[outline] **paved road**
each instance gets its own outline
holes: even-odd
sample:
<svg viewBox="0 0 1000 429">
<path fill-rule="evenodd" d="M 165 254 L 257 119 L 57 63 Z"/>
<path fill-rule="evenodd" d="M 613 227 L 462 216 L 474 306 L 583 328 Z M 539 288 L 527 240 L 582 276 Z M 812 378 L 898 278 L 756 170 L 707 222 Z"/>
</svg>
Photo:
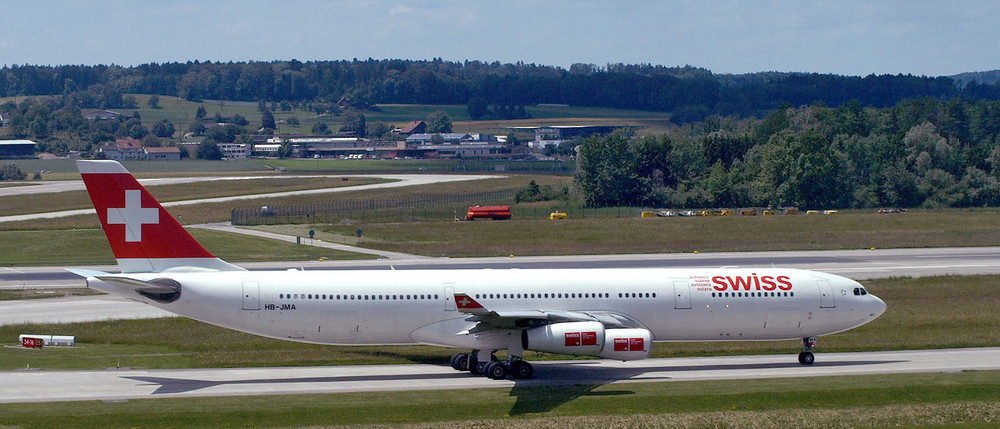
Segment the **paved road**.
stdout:
<svg viewBox="0 0 1000 429">
<path fill-rule="evenodd" d="M 639 268 L 662 267 L 722 267 L 726 266 L 798 268 L 833 273 L 861 281 L 877 278 L 908 276 L 913 277 L 954 274 L 1000 274 L 1000 247 L 955 248 L 814 251 L 728 252 L 689 254 L 588 255 L 566 256 L 467 258 L 433 258 L 364 249 L 364 252 L 390 257 L 386 259 L 354 261 L 311 261 L 238 264 L 252 270 L 297 268 L 312 269 L 435 269 L 522 268 Z M 83 287 L 84 282 L 61 267 L 0 267 L 0 288 L 26 288 L 42 286 Z M 360 251 L 345 245 L 335 245 L 339 250 Z M 104 271 L 117 271 L 116 266 L 92 268 Z"/>
<path fill-rule="evenodd" d="M 818 354 L 815 365 L 806 367 L 795 363 L 795 354 L 783 355 L 708 357 L 658 359 L 624 362 L 602 360 L 543 362 L 535 362 L 536 373 L 533 379 L 524 381 L 492 380 L 455 371 L 446 366 L 413 365 L 304 367 L 221 369 L 66 371 L 35 371 L 25 370 L 0 372 L 0 403 L 99 400 L 121 400 L 141 398 L 228 396 L 283 394 L 490 388 L 510 388 L 512 396 L 531 393 L 534 386 L 615 384 L 628 391 L 627 383 L 674 381 L 716 380 L 939 372 L 954 372 L 966 370 L 1000 370 L 999 348 L 937 350 Z"/>
<path fill-rule="evenodd" d="M 0 301 L 0 326 L 7 325 L 30 323 L 66 323 L 124 319 L 142 319 L 174 316 L 173 314 L 145 304 L 109 295 L 98 295 L 94 296 L 83 296 L 7 301 Z M 7 343 L 9 339 L 4 339 L 3 343 Z"/>
</svg>

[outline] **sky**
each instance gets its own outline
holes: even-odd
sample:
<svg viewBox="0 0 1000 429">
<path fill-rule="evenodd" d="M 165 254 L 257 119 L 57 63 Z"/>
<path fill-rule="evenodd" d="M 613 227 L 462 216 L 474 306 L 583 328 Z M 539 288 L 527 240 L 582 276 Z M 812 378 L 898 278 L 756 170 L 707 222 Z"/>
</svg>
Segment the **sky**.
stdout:
<svg viewBox="0 0 1000 429">
<path fill-rule="evenodd" d="M 740 74 L 767 71 L 830 73 L 843 75 L 904 74 L 939 76 L 1000 69 L 1000 1 L 761 0 L 749 1 L 507 0 L 440 0 L 260 1 L 256 0 L 142 1 L 137 0 L 55 1 L 0 0 L 0 65 L 116 64 L 125 66 L 163 62 L 382 59 L 523 62 L 567 68 L 574 63 L 590 63 L 602 66 L 612 63 L 694 66 L 720 73 Z"/>
</svg>

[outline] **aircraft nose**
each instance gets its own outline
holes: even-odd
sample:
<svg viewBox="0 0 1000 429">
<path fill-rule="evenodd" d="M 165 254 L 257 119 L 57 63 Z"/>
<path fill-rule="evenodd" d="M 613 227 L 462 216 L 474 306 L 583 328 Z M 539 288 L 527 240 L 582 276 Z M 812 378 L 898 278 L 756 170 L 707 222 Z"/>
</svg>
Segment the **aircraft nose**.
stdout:
<svg viewBox="0 0 1000 429">
<path fill-rule="evenodd" d="M 873 308 L 873 312 L 874 314 L 873 318 L 877 318 L 886 311 L 887 306 L 884 301 L 877 297 L 873 295 L 870 296 L 874 299 Z"/>
</svg>

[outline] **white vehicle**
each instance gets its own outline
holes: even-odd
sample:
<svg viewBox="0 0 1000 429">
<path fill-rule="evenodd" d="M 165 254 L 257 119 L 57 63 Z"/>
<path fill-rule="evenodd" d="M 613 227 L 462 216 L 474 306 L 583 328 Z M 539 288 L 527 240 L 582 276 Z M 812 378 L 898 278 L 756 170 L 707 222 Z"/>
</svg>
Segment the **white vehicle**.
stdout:
<svg viewBox="0 0 1000 429">
<path fill-rule="evenodd" d="M 122 273 L 116 274 L 85 270 L 71 270 L 86 277 L 90 287 L 136 300 L 207 323 L 267 337 L 322 344 L 428 344 L 469 349 L 452 357 L 453 368 L 496 377 L 530 378 L 533 367 L 522 358 L 525 350 L 628 360 L 648 358 L 654 341 L 772 340 L 802 339 L 801 364 L 812 364 L 815 338 L 861 326 L 882 314 L 887 306 L 855 281 L 835 275 L 792 269 L 606 269 L 458 270 L 248 271 L 219 259 L 201 247 L 169 213 L 117 161 L 78 161 L 78 166 Z M 508 350 L 508 358 L 501 361 L 494 357 L 494 351 Z"/>
</svg>

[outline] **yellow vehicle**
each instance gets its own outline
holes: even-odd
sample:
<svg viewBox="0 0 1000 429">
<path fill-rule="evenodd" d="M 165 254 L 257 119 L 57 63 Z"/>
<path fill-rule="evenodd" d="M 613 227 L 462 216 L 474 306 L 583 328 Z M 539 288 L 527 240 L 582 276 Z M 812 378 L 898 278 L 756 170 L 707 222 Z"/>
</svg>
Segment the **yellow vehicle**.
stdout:
<svg viewBox="0 0 1000 429">
<path fill-rule="evenodd" d="M 568 219 L 568 217 L 567 213 L 558 211 L 557 211 L 550 213 L 549 220 L 555 220 Z"/>
</svg>

